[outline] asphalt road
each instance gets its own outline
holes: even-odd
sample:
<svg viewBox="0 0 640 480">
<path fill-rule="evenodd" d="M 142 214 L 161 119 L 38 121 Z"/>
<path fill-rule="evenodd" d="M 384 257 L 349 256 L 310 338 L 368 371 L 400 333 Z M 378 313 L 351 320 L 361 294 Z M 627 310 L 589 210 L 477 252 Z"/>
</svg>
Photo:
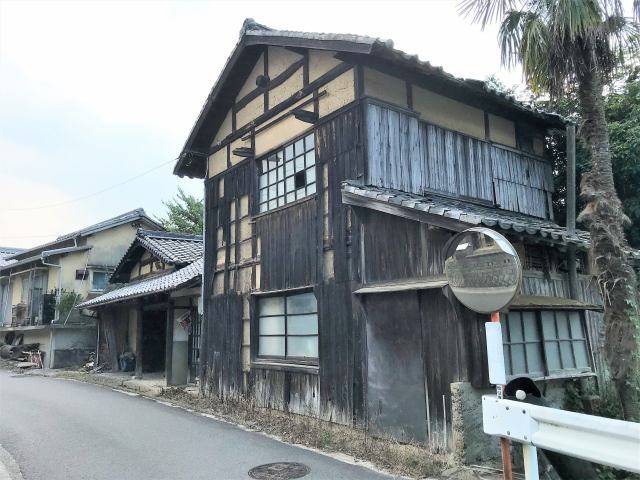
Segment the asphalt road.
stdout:
<svg viewBox="0 0 640 480">
<path fill-rule="evenodd" d="M 363 467 L 342 462 L 324 455 L 282 443 L 255 432 L 247 432 L 237 427 L 137 396 L 133 396 L 93 385 L 53 378 L 33 376 L 14 376 L 0 370 L 0 446 L 6 450 L 20 467 L 25 480 L 65 480 L 84 479 L 109 480 L 172 479 L 248 479 L 247 471 L 257 465 L 281 461 L 300 462 L 309 466 L 312 472 L 303 479 L 387 479 L 392 478 Z"/>
</svg>

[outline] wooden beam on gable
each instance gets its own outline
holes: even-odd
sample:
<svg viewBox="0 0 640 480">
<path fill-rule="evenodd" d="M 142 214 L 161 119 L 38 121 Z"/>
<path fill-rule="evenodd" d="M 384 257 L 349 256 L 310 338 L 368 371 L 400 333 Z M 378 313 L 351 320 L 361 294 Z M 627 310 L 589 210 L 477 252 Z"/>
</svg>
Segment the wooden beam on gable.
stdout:
<svg viewBox="0 0 640 480">
<path fill-rule="evenodd" d="M 301 68 L 304 66 L 304 58 L 295 62 L 279 75 L 269 81 L 269 84 L 266 90 L 270 90 L 282 84 L 297 72 Z M 236 113 L 256 98 L 265 93 L 265 88 L 258 87 L 252 91 L 234 104 L 233 111 Z"/>
<path fill-rule="evenodd" d="M 353 64 L 343 63 L 333 68 L 304 87 L 287 99 L 272 108 L 249 123 L 238 129 L 210 148 L 209 155 L 220 149 L 224 145 L 244 136 L 258 125 L 266 121 L 288 109 L 301 99 L 312 94 L 314 90 L 322 86 L 353 68 Z"/>
</svg>

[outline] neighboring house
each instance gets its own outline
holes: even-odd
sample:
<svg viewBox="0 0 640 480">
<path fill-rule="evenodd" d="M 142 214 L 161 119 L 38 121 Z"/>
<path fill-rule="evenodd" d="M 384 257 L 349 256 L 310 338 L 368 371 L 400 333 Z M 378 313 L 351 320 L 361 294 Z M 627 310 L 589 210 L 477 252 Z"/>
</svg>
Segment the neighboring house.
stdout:
<svg viewBox="0 0 640 480">
<path fill-rule="evenodd" d="M 371 429 L 373 433 L 459 450 L 469 461 L 486 455 L 489 443 L 482 433 L 480 395 L 489 391 L 484 324 L 490 317 L 473 313 L 452 297 L 443 276 L 444 244 L 457 232 L 478 224 L 499 230 L 515 244 L 525 268 L 521 294 L 502 316 L 508 376 L 528 375 L 544 383 L 549 397 L 562 398 L 564 380 L 602 374 L 600 298 L 587 259 L 588 233 L 571 234 L 554 222 L 552 207 L 552 163 L 543 150 L 547 132 L 566 128 L 562 117 L 537 111 L 489 88 L 484 82 L 460 79 L 393 48 L 392 43 L 369 37 L 274 30 L 248 20 L 184 147 L 174 171 L 177 175 L 204 178 L 206 207 L 203 334 L 201 376 L 203 390 L 222 397 L 247 395 L 263 406 Z M 578 250 L 579 298 L 569 299 L 566 253 L 570 245 Z"/>
<path fill-rule="evenodd" d="M 73 309 L 75 303 L 104 292 L 109 276 L 135 236 L 138 227 L 162 229 L 163 227 L 146 215 L 143 209 L 137 209 L 63 236 L 51 242 L 14 253 L 4 259 L 5 264 L 0 266 L 0 334 L 5 341 L 21 336 L 24 344 L 39 343 L 44 355 L 44 365 L 50 368 L 57 368 L 82 363 L 96 346 L 96 333 L 95 318 Z"/>
<path fill-rule="evenodd" d="M 8 260 L 7 258 L 19 253 L 23 251 L 24 249 L 9 247 L 0 247 L 0 268 L 12 262 L 12 260 Z"/>
<path fill-rule="evenodd" d="M 135 371 L 138 378 L 142 378 L 144 372 L 164 373 L 167 385 L 180 385 L 196 381 L 199 357 L 202 261 L 203 253 L 202 236 L 140 229 L 132 243 L 118 264 L 110 279 L 113 284 L 125 284 L 77 306 L 81 309 L 89 309 L 97 312 L 99 332 L 98 363 L 109 363 L 114 372 L 124 367 L 119 358 L 128 351 L 136 355 Z"/>
</svg>

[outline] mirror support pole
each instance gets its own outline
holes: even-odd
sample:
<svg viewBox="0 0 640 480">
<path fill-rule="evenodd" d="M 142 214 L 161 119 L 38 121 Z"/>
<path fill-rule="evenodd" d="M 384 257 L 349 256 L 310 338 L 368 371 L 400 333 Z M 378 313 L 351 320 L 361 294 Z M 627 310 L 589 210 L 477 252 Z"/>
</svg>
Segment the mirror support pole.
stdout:
<svg viewBox="0 0 640 480">
<path fill-rule="evenodd" d="M 501 436 L 500 441 L 501 454 L 503 467 L 503 476 L 504 480 L 512 480 L 512 462 L 510 450 L 510 440 Z M 498 398 L 502 400 L 505 386 L 503 385 L 496 385 L 496 393 Z M 493 312 L 491 315 L 491 322 L 496 323 L 500 323 L 500 312 Z"/>
</svg>

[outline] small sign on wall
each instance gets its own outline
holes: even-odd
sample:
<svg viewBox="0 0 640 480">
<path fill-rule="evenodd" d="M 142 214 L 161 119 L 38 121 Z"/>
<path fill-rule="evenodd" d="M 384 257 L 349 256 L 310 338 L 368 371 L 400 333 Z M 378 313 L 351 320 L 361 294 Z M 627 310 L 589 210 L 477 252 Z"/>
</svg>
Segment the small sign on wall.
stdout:
<svg viewBox="0 0 640 480">
<path fill-rule="evenodd" d="M 488 364 L 489 378 L 491 384 L 496 385 L 502 385 L 506 384 L 506 376 L 504 359 L 501 324 L 496 322 L 485 322 Z"/>
</svg>

